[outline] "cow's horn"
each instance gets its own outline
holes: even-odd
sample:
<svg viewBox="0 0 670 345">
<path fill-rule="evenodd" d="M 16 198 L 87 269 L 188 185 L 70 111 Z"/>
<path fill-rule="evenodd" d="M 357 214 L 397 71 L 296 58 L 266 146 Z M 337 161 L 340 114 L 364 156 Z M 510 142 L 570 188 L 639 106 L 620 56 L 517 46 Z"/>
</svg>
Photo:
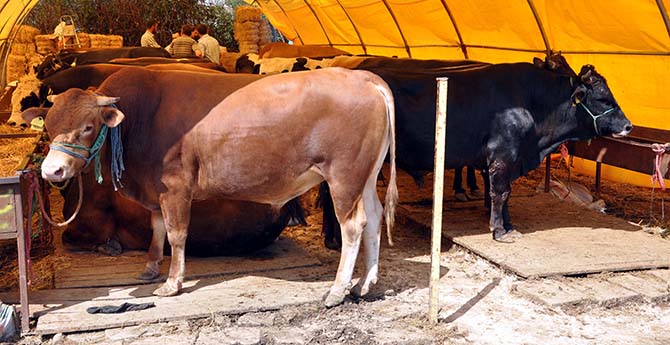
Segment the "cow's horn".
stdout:
<svg viewBox="0 0 670 345">
<path fill-rule="evenodd" d="M 97 104 L 100 106 L 105 106 L 113 104 L 119 101 L 119 99 L 121 98 L 117 97 L 97 96 Z"/>
</svg>

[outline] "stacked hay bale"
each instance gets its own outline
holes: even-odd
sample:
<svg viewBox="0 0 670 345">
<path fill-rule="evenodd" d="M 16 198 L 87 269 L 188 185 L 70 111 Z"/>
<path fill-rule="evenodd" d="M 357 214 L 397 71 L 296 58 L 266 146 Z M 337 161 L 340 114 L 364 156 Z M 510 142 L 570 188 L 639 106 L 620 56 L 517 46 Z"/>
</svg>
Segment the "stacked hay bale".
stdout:
<svg viewBox="0 0 670 345">
<path fill-rule="evenodd" d="M 57 52 L 56 39 L 54 39 L 52 33 L 47 35 L 36 35 L 35 40 L 36 50 L 38 54 L 45 55 L 51 54 Z"/>
<path fill-rule="evenodd" d="M 109 35 L 89 34 L 90 48 L 112 48 L 123 47 L 123 37 L 118 35 Z"/>
<path fill-rule="evenodd" d="M 79 40 L 82 49 L 83 48 L 89 48 L 91 47 L 90 36 L 88 33 L 77 33 L 77 36 Z"/>
<path fill-rule="evenodd" d="M 238 42 L 240 53 L 259 53 L 259 48 L 258 43 L 260 38 L 259 34 L 261 18 L 260 16 L 261 12 L 259 8 L 248 6 L 240 6 L 236 8 L 234 27 L 234 37 Z"/>
<path fill-rule="evenodd" d="M 39 29 L 25 25 L 19 26 L 19 28 L 14 40 L 11 44 L 10 53 L 7 60 L 6 69 L 6 81 L 10 82 L 18 79 L 25 74 L 28 69 L 27 66 L 28 61 L 35 61 L 37 53 L 35 42 L 35 36 L 40 33 Z"/>
</svg>

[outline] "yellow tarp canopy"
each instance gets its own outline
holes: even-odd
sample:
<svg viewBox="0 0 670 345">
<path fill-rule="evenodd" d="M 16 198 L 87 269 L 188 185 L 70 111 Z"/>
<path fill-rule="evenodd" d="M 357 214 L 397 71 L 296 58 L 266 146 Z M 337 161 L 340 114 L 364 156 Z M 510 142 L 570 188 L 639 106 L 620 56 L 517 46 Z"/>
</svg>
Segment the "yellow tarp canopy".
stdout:
<svg viewBox="0 0 670 345">
<path fill-rule="evenodd" d="M 25 17 L 29 12 L 38 2 L 38 0 L 0 0 L 0 54 L 3 58 L 3 64 L 9 47 L 9 42 L 11 42 L 15 35 L 18 28 L 18 24 L 22 23 Z"/>
<path fill-rule="evenodd" d="M 355 54 L 364 54 L 419 58 L 469 59 L 493 62 L 531 61 L 532 57 L 541 56 L 548 51 L 561 51 L 576 70 L 583 64 L 593 64 L 608 80 L 610 87 L 627 115 L 635 125 L 669 130 L 668 113 L 670 106 L 669 83 L 670 77 L 670 21 L 668 17 L 669 0 L 467 0 L 244 0 L 259 7 L 275 27 L 297 44 L 330 45 Z M 38 0 L 0 0 L 0 56 L 4 57 L 18 25 Z M 612 174 L 605 170 L 604 177 L 615 178 L 618 172 Z"/>
<path fill-rule="evenodd" d="M 591 64 L 607 78 L 609 85 L 624 111 L 635 125 L 670 130 L 670 22 L 667 17 L 670 0 L 501 0 L 262 0 L 245 0 L 259 7 L 272 24 L 296 44 L 330 45 L 355 54 L 364 54 L 419 58 L 468 59 L 497 63 L 504 62 L 531 61 L 534 56 L 541 57 L 548 51 L 561 52 L 577 72 L 582 65 Z M 622 175 L 619 169 L 608 168 L 603 170 L 603 177 L 631 182 L 631 174 Z M 637 184 L 650 185 L 648 176 L 639 174 Z"/>
</svg>

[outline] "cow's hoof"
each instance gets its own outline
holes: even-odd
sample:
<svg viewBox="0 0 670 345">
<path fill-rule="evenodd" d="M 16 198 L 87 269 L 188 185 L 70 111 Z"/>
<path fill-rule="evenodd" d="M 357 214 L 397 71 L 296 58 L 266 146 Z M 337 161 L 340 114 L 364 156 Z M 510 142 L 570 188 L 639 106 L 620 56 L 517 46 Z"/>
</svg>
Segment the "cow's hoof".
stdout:
<svg viewBox="0 0 670 345">
<path fill-rule="evenodd" d="M 343 294 L 329 292 L 327 295 L 324 302 L 325 306 L 328 308 L 334 307 L 341 304 L 344 301 L 345 295 Z"/>
<path fill-rule="evenodd" d="M 179 283 L 173 283 L 165 282 L 160 288 L 156 289 L 153 293 L 153 295 L 164 297 L 166 297 L 173 296 L 178 294 L 181 288 L 181 284 Z"/>
<path fill-rule="evenodd" d="M 146 268 L 143 272 L 138 275 L 137 279 L 147 281 L 155 280 L 156 279 L 160 276 L 160 272 L 151 270 L 151 269 Z"/>
<path fill-rule="evenodd" d="M 351 294 L 357 297 L 361 297 L 366 295 L 369 291 L 369 286 L 364 287 L 362 284 L 356 284 L 350 291 Z"/>
<path fill-rule="evenodd" d="M 523 237 L 523 235 L 519 232 L 515 230 L 514 230 L 495 229 L 493 233 L 493 239 L 496 241 L 504 243 L 513 243 L 517 240 Z"/>
</svg>

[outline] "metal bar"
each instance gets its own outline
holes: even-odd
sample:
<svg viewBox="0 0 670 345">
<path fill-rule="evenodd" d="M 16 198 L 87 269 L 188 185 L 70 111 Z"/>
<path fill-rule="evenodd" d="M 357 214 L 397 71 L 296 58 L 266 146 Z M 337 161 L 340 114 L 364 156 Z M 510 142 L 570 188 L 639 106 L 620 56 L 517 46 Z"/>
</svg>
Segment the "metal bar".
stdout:
<svg viewBox="0 0 670 345">
<path fill-rule="evenodd" d="M 4 133 L 0 134 L 0 139 L 5 139 L 20 138 L 24 138 L 35 137 L 35 133 Z"/>
<path fill-rule="evenodd" d="M 527 2 L 532 12 L 539 29 L 541 35 L 546 49 L 546 54 L 547 56 L 551 55 L 551 48 L 542 23 L 538 14 L 535 6 L 532 0 L 527 0 Z"/>
<path fill-rule="evenodd" d="M 279 3 L 280 2 L 274 1 L 273 1 L 281 11 L 284 15 L 288 21 L 292 28 L 297 38 L 301 43 L 301 44 L 305 44 L 305 43 L 301 37 L 300 33 L 298 31 L 293 23 L 287 13 Z"/>
<path fill-rule="evenodd" d="M 551 168 L 551 155 L 547 155 L 545 159 L 545 176 L 544 191 L 545 193 L 550 191 Z"/>
<path fill-rule="evenodd" d="M 429 320 L 431 324 L 436 324 L 438 320 L 439 304 L 440 255 L 441 249 L 442 223 L 444 184 L 444 171 L 446 143 L 447 105 L 448 83 L 448 78 L 442 77 L 437 79 L 437 96 L 435 137 L 434 176 L 433 201 L 432 235 L 431 246 L 431 265 L 429 291 L 430 296 L 429 315 Z"/>
<path fill-rule="evenodd" d="M 670 36 L 670 19 L 668 18 L 668 14 L 662 0 L 656 0 L 657 5 L 664 22 L 669 38 Z"/>
<path fill-rule="evenodd" d="M 360 43 L 361 48 L 362 48 L 365 55 L 367 55 L 367 48 L 357 27 L 348 12 L 339 0 L 335 0 L 340 7 L 351 24 L 357 36 Z M 355 45 L 350 45 L 353 46 Z"/>
<path fill-rule="evenodd" d="M 325 28 L 322 23 L 316 12 L 307 0 L 303 0 L 303 1 L 305 4 L 310 10 L 314 16 L 317 21 L 327 40 L 329 45 L 332 47 L 332 43 Z"/>
<path fill-rule="evenodd" d="M 382 0 L 383 5 L 384 4 L 393 20 L 396 27 L 397 28 L 402 40 L 409 58 L 412 58 L 411 51 L 406 39 L 401 29 L 396 17 L 387 1 L 386 0 Z"/>
<path fill-rule="evenodd" d="M 465 59 L 469 59 L 466 45 L 465 44 L 452 12 L 451 11 L 446 2 L 446 0 L 441 0 L 441 2 L 444 8 L 448 15 L 456 33 L 460 44 L 459 45 L 463 54 Z"/>
<path fill-rule="evenodd" d="M 20 182 L 16 184 L 16 188 L 14 192 L 15 224 L 17 235 L 17 248 L 19 272 L 19 284 L 21 309 L 21 334 L 29 332 L 29 311 L 28 292 L 27 277 L 28 273 L 27 268 L 26 243 L 23 219 L 23 214 L 21 198 L 21 191 Z"/>
</svg>

